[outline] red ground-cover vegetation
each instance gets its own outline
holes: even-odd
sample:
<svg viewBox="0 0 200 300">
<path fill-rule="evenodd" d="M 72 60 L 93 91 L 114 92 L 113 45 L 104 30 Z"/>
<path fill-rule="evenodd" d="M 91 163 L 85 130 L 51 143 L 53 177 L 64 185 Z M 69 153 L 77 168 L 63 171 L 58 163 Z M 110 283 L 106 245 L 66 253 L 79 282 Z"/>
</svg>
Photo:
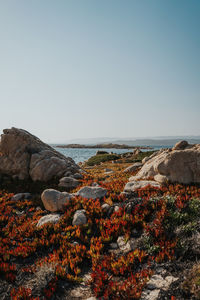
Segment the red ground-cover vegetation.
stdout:
<svg viewBox="0 0 200 300">
<path fill-rule="evenodd" d="M 36 227 L 38 220 L 47 213 L 43 208 L 39 209 L 33 200 L 12 201 L 12 195 L 1 190 L 0 195 L 0 279 L 12 285 L 10 292 L 11 299 L 51 299 L 53 295 L 60 293 L 60 282 L 65 280 L 73 284 L 81 282 L 85 270 L 91 270 L 91 279 L 89 283 L 96 297 L 104 299 L 139 299 L 146 284 L 154 271 L 153 266 L 155 262 L 159 263 L 176 259 L 178 242 L 173 230 L 180 218 L 186 214 L 191 218 L 189 208 L 193 216 L 194 212 L 189 205 L 191 199 L 200 199 L 200 189 L 195 186 L 185 186 L 177 184 L 157 189 L 146 188 L 138 191 L 136 196 L 139 200 L 128 214 L 124 204 L 107 218 L 101 208 L 102 201 L 77 198 L 69 203 L 65 208 L 61 220 L 56 224 L 46 224 L 41 227 Z M 125 203 L 126 199 L 120 195 L 128 176 L 118 173 L 107 181 L 102 181 L 102 174 L 93 176 L 92 173 L 83 180 L 82 185 L 88 185 L 95 181 L 107 189 L 108 193 L 104 201 L 110 204 L 117 203 Z M 40 295 L 36 295 L 26 281 L 19 284 L 18 277 L 23 275 L 28 278 L 45 265 L 53 266 L 53 276 L 41 290 Z M 116 242 L 119 236 L 124 236 L 127 242 L 130 238 L 134 238 L 135 232 L 144 236 L 144 246 L 129 252 L 115 255 L 113 251 L 108 251 L 111 243 Z M 80 226 L 72 226 L 72 218 L 77 209 L 85 209 L 87 218 L 87 224 Z"/>
</svg>

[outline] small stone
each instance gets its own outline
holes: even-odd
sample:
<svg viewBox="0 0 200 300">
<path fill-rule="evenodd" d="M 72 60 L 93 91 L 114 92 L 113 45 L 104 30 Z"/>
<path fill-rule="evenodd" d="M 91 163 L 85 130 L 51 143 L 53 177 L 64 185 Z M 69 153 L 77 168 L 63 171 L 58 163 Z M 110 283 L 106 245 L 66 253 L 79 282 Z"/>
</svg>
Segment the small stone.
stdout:
<svg viewBox="0 0 200 300">
<path fill-rule="evenodd" d="M 72 223 L 73 227 L 75 225 L 79 226 L 77 225 L 83 225 L 87 223 L 87 219 L 85 215 L 85 210 L 77 210 L 74 215 Z"/>
<path fill-rule="evenodd" d="M 76 241 L 75 241 L 73 242 L 72 243 L 73 246 L 75 246 L 80 244 Z"/>
<path fill-rule="evenodd" d="M 110 243 L 110 245 L 109 245 L 111 249 L 115 250 L 119 248 L 117 243 Z"/>
<path fill-rule="evenodd" d="M 119 236 L 117 240 L 118 248 L 119 246 L 120 250 L 126 253 L 130 251 L 131 251 L 131 246 L 129 242 L 125 240 L 126 239 L 122 236 Z"/>
<path fill-rule="evenodd" d="M 110 207 L 110 205 L 106 203 L 104 203 L 104 205 L 103 203 L 101 207 L 103 212 L 108 212 L 108 211 Z"/>
<path fill-rule="evenodd" d="M 114 208 L 114 212 L 118 212 L 120 208 L 118 205 L 115 205 Z"/>
<path fill-rule="evenodd" d="M 143 164 L 139 162 L 137 162 L 132 165 L 126 168 L 123 172 L 125 173 L 129 172 L 133 172 L 137 170 L 141 167 L 143 166 Z"/>
<path fill-rule="evenodd" d="M 97 182 L 93 182 L 91 186 L 94 187 L 100 187 L 98 183 Z"/>
<path fill-rule="evenodd" d="M 158 188 L 162 187 L 161 186 L 158 182 L 150 180 L 146 180 L 134 181 L 135 180 L 128 182 L 125 186 L 124 191 L 126 192 L 130 192 L 128 193 L 134 192 L 139 189 L 144 188 L 148 186 Z M 131 179 L 132 178 L 128 179 L 131 180 Z"/>
<path fill-rule="evenodd" d="M 52 189 L 45 189 L 41 195 L 41 198 L 44 205 L 45 209 L 50 211 L 53 212 L 59 211 L 63 210 L 63 206 L 69 203 L 70 199 L 72 199 L 72 195 L 66 192 L 62 192 Z"/>
<path fill-rule="evenodd" d="M 59 214 L 48 214 L 50 215 L 46 215 L 40 218 L 36 226 L 36 227 L 40 227 L 45 224 L 48 223 L 57 224 L 61 217 Z"/>
<path fill-rule="evenodd" d="M 166 184 L 167 184 L 168 180 L 167 176 L 161 175 L 162 174 L 158 174 L 154 176 L 154 180 L 159 183 L 163 185 Z"/>
<path fill-rule="evenodd" d="M 150 280 L 147 284 L 147 288 L 151 290 L 157 289 L 161 289 L 166 290 L 168 289 L 171 283 L 179 279 L 172 276 L 168 276 L 164 279 L 160 274 L 156 274 L 152 276 Z"/>
<path fill-rule="evenodd" d="M 107 172 L 113 172 L 113 170 L 109 168 L 105 168 L 104 171 Z"/>
<path fill-rule="evenodd" d="M 159 296 L 160 290 L 158 289 L 151 291 L 146 290 L 142 292 L 141 296 L 141 300 L 157 300 Z"/>
<path fill-rule="evenodd" d="M 76 179 L 83 179 L 83 175 L 79 173 L 76 173 L 72 176 Z"/>
<path fill-rule="evenodd" d="M 70 177 L 64 177 L 60 179 L 59 183 L 59 187 L 63 187 L 68 189 L 72 189 L 77 187 L 80 183 L 77 179 Z"/>
<path fill-rule="evenodd" d="M 11 200 L 16 201 L 27 199 L 28 200 L 32 198 L 30 197 L 32 197 L 30 193 L 17 193 L 19 194 L 15 194 L 12 198 Z"/>
<path fill-rule="evenodd" d="M 76 194 L 78 196 L 80 196 L 87 199 L 98 199 L 96 198 L 100 199 L 104 197 L 106 195 L 107 191 L 106 189 L 100 187 L 96 187 L 84 186 L 86 187 L 82 187 Z"/>
</svg>

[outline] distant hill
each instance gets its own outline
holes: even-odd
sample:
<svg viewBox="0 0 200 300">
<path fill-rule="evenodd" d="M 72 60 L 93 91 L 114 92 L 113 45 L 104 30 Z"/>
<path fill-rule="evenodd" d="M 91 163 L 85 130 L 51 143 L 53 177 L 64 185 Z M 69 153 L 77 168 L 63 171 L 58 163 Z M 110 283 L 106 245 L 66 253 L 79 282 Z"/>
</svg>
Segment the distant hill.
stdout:
<svg viewBox="0 0 200 300">
<path fill-rule="evenodd" d="M 71 140 L 63 144 L 67 145 L 68 144 L 78 144 L 87 145 L 106 144 L 110 143 L 115 144 L 125 144 L 125 145 L 137 147 L 138 146 L 144 147 L 148 146 L 152 147 L 154 146 L 159 147 L 157 146 L 166 147 L 171 147 L 179 141 L 181 140 L 185 140 L 192 144 L 200 143 L 200 136 L 173 136 L 175 137 L 169 136 L 165 137 L 159 136 L 161 137 L 143 138 L 105 138 L 99 138 L 81 139 L 77 139 Z"/>
<path fill-rule="evenodd" d="M 166 139 L 146 139 L 128 140 L 123 140 L 123 143 L 128 145 L 131 146 L 162 146 L 171 147 L 179 141 L 181 140 L 185 140 L 189 142 L 187 143 L 193 144 L 200 143 L 200 137 L 198 138 L 184 138 Z M 118 140 L 113 142 L 117 144 L 120 143 L 122 141 Z"/>
<path fill-rule="evenodd" d="M 79 144 L 74 144 L 60 145 L 56 145 L 56 147 L 61 148 L 84 148 L 105 149 L 129 149 L 138 148 L 136 147 L 125 144 L 114 143 L 116 144 L 110 143 L 101 143 L 103 144 L 90 145 L 92 144 L 87 145 Z M 143 149 L 148 149 L 151 147 L 140 147 Z"/>
</svg>

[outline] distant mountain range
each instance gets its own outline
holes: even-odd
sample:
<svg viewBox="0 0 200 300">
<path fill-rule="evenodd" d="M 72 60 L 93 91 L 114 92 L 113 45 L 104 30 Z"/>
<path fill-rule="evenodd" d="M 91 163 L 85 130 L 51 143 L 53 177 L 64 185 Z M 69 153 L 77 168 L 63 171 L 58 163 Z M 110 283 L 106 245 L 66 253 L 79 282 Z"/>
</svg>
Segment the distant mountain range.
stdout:
<svg viewBox="0 0 200 300">
<path fill-rule="evenodd" d="M 104 144 L 110 143 L 117 144 L 125 144 L 131 146 L 162 146 L 171 147 L 179 141 L 181 140 L 185 140 L 192 144 L 200 143 L 200 136 L 169 136 L 165 137 L 159 136 L 161 137 L 143 138 L 105 138 L 107 137 L 101 138 L 80 139 L 76 139 L 65 142 L 67 143 L 62 143 L 62 145 L 65 144 L 65 145 L 70 144 L 78 144 L 87 145 Z"/>
</svg>

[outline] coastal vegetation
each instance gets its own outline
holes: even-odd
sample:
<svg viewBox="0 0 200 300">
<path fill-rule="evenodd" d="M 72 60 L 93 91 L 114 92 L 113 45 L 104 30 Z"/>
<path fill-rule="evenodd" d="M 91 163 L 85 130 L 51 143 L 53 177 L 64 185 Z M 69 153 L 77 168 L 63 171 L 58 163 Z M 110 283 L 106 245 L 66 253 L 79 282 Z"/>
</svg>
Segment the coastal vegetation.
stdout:
<svg viewBox="0 0 200 300">
<path fill-rule="evenodd" d="M 149 151 L 141 152 L 143 151 L 138 151 L 139 153 L 134 154 L 134 152 L 129 152 L 121 154 L 107 153 L 102 154 L 97 152 L 97 154 L 89 158 L 85 163 L 86 165 L 91 166 L 98 165 L 103 162 L 111 161 L 120 160 L 121 163 L 125 163 L 125 162 L 129 163 L 140 162 L 146 157 L 148 157 L 152 155 L 155 151 Z"/>
<path fill-rule="evenodd" d="M 82 148 L 101 149 L 136 149 L 139 147 L 137 146 L 131 146 L 127 144 L 115 143 L 116 144 L 110 143 L 103 143 L 101 144 L 97 144 L 93 145 L 89 144 L 88 145 L 78 144 L 72 144 L 60 145 L 56 145 L 56 147 L 61 148 Z M 145 149 L 149 149 L 151 148 L 146 146 L 142 146 L 138 148 Z"/>
<path fill-rule="evenodd" d="M 24 199 L 17 201 L 12 199 L 13 194 L 1 190 L 0 201 L 0 272 L 2 280 L 1 284 L 7 285 L 11 299 L 54 299 L 61 299 L 66 292 L 65 284 L 72 289 L 82 282 L 85 274 L 90 270 L 91 276 L 88 283 L 97 298 L 112 299 L 140 299 L 141 295 L 151 276 L 156 273 L 157 267 L 169 264 L 173 266 L 175 274 L 188 263 L 194 262 L 197 258 L 188 247 L 188 239 L 198 226 L 200 214 L 200 188 L 196 186 L 186 186 L 178 184 L 171 184 L 160 189 L 148 187 L 137 191 L 137 197 L 141 200 L 127 213 L 124 205 L 126 201 L 121 193 L 128 178 L 131 174 L 126 174 L 122 172 L 127 164 L 117 164 L 106 163 L 88 170 L 82 181 L 82 186 L 90 185 L 94 181 L 109 191 L 102 201 L 111 205 L 118 205 L 120 209 L 112 212 L 109 218 L 104 213 L 101 200 L 89 200 L 78 197 L 66 205 L 62 219 L 56 224 L 47 223 L 39 228 L 36 225 L 39 219 L 47 213 L 41 203 L 39 208 L 37 201 Z M 191 276 L 183 283 L 182 290 L 172 289 L 170 296 L 172 300 L 181 297 L 187 298 L 197 295 L 196 290 L 188 288 L 191 284 L 192 280 L 198 283 L 197 274 L 191 280 Z M 79 209 L 85 209 L 88 223 L 81 226 L 72 226 L 72 215 Z M 119 237 L 124 237 L 126 245 L 130 241 L 135 241 L 135 245 L 131 251 L 113 250 L 111 246 L 116 243 Z M 104 171 L 105 167 L 114 169 L 114 173 L 105 178 Z M 182 261 L 177 271 L 175 267 L 178 261 Z"/>
<path fill-rule="evenodd" d="M 100 154 L 93 156 L 91 158 L 90 157 L 86 163 L 88 166 L 92 166 L 97 165 L 103 162 L 109 161 L 113 161 L 118 159 L 122 156 L 115 154 Z"/>
<path fill-rule="evenodd" d="M 200 192 L 199 161 L 200 145 L 190 145 L 185 141 L 181 141 L 172 148 L 155 152 L 142 152 L 138 149 L 118 156 L 116 160 L 106 161 L 110 154 L 99 152 L 92 159 L 100 159 L 89 166 L 85 163 L 79 166 L 70 158 L 62 155 L 23 129 L 12 128 L 4 130 L 0 145 L 0 185 L 0 299 L 87 299 L 94 296 L 98 299 L 140 299 L 144 300 L 155 299 L 199 299 L 200 217 Z"/>
</svg>

